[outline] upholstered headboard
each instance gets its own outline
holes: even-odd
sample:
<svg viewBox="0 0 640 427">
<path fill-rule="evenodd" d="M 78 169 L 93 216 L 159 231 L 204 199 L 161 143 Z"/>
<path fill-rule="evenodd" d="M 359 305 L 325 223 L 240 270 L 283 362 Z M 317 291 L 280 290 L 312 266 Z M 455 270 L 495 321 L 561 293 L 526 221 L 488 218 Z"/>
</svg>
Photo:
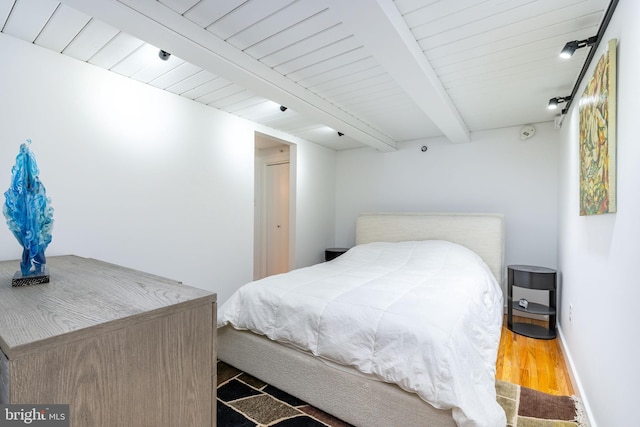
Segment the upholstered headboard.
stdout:
<svg viewBox="0 0 640 427">
<path fill-rule="evenodd" d="M 504 265 L 504 217 L 500 214 L 432 213 L 363 213 L 357 218 L 356 227 L 356 244 L 361 244 L 382 241 L 390 242 L 420 240 L 446 240 L 462 245 L 470 249 L 483 258 L 492 271 L 501 286 L 503 285 Z"/>
</svg>

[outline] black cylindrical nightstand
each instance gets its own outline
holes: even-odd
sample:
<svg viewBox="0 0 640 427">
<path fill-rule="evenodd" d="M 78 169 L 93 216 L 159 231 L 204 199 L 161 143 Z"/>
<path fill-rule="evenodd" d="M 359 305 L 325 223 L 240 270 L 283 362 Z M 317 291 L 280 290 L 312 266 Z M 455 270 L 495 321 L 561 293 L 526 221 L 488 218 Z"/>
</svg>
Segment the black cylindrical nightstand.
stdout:
<svg viewBox="0 0 640 427">
<path fill-rule="evenodd" d="M 534 338 L 543 339 L 552 339 L 556 337 L 556 292 L 557 274 L 556 270 L 543 267 L 524 265 L 512 265 L 508 267 L 508 302 L 507 307 L 508 311 L 507 320 L 508 329 L 518 334 Z M 548 291 L 549 305 L 540 304 L 529 302 L 526 307 L 521 306 L 519 301 L 513 301 L 513 286 L 544 291 Z M 513 310 L 532 314 L 549 316 L 548 325 L 548 329 L 538 325 L 524 323 L 513 323 Z"/>
<path fill-rule="evenodd" d="M 343 254 L 350 249 L 348 248 L 327 248 L 325 251 L 325 261 L 329 261 Z"/>
</svg>

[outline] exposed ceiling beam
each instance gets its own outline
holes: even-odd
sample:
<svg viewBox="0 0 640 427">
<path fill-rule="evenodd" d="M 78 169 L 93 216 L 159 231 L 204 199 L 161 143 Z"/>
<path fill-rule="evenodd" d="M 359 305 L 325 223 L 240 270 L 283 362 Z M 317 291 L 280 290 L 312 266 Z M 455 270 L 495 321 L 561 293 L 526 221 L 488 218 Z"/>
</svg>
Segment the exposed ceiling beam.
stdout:
<svg viewBox="0 0 640 427">
<path fill-rule="evenodd" d="M 180 58 L 241 86 L 256 94 L 288 107 L 297 112 L 345 134 L 354 139 L 382 151 L 392 151 L 397 149 L 397 142 L 376 129 L 349 114 L 212 34 L 201 27 L 155 0 L 61 0 L 66 4 L 120 30 L 171 53 Z"/>
<path fill-rule="evenodd" d="M 415 102 L 452 143 L 470 142 L 470 135 L 468 129 L 439 79 L 392 0 L 326 0 L 332 12 L 353 31 L 354 35 Z"/>
</svg>

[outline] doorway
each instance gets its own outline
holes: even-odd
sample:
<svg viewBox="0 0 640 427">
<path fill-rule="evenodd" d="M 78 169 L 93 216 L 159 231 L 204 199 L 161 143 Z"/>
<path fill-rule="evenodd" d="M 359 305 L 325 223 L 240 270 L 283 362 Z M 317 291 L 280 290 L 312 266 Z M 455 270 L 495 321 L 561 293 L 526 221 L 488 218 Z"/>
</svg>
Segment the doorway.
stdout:
<svg viewBox="0 0 640 427">
<path fill-rule="evenodd" d="M 291 172 L 291 146 L 283 141 L 260 133 L 256 133 L 255 140 L 255 168 L 254 231 L 254 280 L 289 271 L 292 264 L 292 203 L 293 174 Z"/>
</svg>

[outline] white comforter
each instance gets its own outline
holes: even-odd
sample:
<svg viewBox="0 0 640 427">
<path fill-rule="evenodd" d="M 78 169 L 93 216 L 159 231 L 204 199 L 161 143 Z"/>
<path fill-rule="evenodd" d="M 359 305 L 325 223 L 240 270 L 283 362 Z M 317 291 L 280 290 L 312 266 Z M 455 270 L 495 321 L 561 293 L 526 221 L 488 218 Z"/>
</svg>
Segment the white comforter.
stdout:
<svg viewBox="0 0 640 427">
<path fill-rule="evenodd" d="M 290 344 L 337 363 L 354 367 L 363 373 L 397 384 L 405 390 L 414 392 L 438 409 L 452 409 L 454 419 L 459 426 L 505 426 L 505 413 L 496 402 L 495 386 L 495 365 L 503 315 L 502 292 L 488 266 L 473 252 L 459 245 L 443 241 L 375 243 L 358 246 L 332 261 L 270 277 L 243 286 L 219 309 L 218 328 L 229 323 L 235 328 L 252 331 L 277 341 Z"/>
</svg>

